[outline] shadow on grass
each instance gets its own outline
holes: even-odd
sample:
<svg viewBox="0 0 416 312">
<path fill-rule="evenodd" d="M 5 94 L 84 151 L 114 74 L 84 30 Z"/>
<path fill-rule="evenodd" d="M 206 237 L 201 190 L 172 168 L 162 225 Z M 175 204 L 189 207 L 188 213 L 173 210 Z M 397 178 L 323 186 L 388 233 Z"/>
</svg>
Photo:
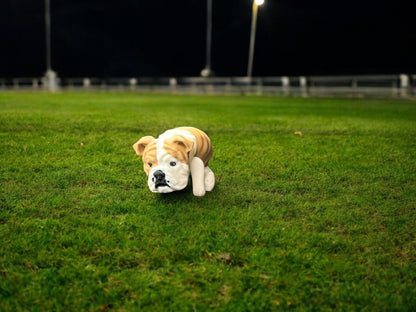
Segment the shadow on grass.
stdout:
<svg viewBox="0 0 416 312">
<path fill-rule="evenodd" d="M 193 198 L 192 189 L 192 188 L 189 184 L 187 187 L 182 190 L 169 193 L 161 193 L 158 199 L 159 201 L 164 203 L 165 204 L 176 204 L 179 202 L 186 202 Z"/>
<path fill-rule="evenodd" d="M 187 187 L 182 190 L 169 193 L 158 194 L 157 202 L 165 206 L 175 208 L 184 207 L 185 205 L 190 206 L 206 201 L 206 199 L 211 200 L 209 197 L 212 197 L 215 192 L 216 194 L 216 188 L 218 188 L 217 184 L 212 191 L 206 193 L 206 195 L 202 197 L 198 197 L 193 195 L 192 184 L 192 178 L 190 178 Z"/>
</svg>

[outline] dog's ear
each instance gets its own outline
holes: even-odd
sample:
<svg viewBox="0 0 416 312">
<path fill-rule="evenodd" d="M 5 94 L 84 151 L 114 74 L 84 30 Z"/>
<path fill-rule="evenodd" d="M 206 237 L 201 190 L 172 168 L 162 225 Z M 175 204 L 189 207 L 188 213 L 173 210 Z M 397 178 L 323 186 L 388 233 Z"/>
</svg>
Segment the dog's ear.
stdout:
<svg viewBox="0 0 416 312">
<path fill-rule="evenodd" d="M 145 149 L 147 145 L 156 140 L 155 139 L 155 138 L 151 136 L 147 136 L 143 137 L 137 142 L 133 145 L 133 149 L 134 149 L 137 155 L 142 156 Z"/>
<path fill-rule="evenodd" d="M 188 139 L 181 135 L 177 135 L 179 134 L 175 135 L 168 141 L 170 141 L 184 149 L 185 153 L 189 153 L 192 149 L 194 143 L 193 141 Z"/>
<path fill-rule="evenodd" d="M 166 152 L 174 157 L 179 161 L 183 163 L 189 163 L 189 153 L 192 149 L 194 143 L 193 141 L 188 139 L 181 135 L 175 134 L 177 135 L 174 135 L 170 138 L 165 140 L 164 142 L 164 146 L 163 146 Z"/>
</svg>

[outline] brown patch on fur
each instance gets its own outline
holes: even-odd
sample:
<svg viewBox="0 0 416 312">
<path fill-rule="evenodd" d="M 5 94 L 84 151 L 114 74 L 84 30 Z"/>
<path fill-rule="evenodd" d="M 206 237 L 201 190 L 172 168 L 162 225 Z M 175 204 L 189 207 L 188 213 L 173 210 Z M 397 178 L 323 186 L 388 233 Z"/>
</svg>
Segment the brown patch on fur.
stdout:
<svg viewBox="0 0 416 312">
<path fill-rule="evenodd" d="M 186 138 L 181 135 L 175 134 L 177 135 L 174 135 L 170 138 L 165 140 L 163 148 L 164 148 L 166 152 L 174 157 L 179 161 L 183 163 L 189 164 L 189 153 L 192 149 L 194 142 Z"/>
<path fill-rule="evenodd" d="M 136 143 L 133 146 L 134 149 L 139 156 L 142 156 L 144 171 L 148 176 L 151 169 L 151 168 L 157 166 L 158 163 L 157 158 L 157 153 L 156 142 L 154 138 L 150 136 L 147 136 L 142 138 Z"/>
<path fill-rule="evenodd" d="M 207 166 L 210 159 L 213 153 L 211 140 L 210 139 L 204 132 L 196 128 L 190 127 L 181 127 L 177 129 L 179 129 L 191 132 L 195 137 L 197 142 L 197 148 L 195 156 L 200 158 L 204 163 L 205 166 Z"/>
</svg>

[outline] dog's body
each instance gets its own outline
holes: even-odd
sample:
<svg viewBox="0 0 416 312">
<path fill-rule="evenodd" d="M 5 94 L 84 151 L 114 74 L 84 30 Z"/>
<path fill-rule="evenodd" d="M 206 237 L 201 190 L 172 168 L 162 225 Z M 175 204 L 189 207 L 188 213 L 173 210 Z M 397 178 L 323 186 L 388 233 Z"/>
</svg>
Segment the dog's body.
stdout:
<svg viewBox="0 0 416 312">
<path fill-rule="evenodd" d="M 212 145 L 208 136 L 202 131 L 196 128 L 190 127 L 181 127 L 165 131 L 156 139 L 151 136 L 147 136 L 143 137 L 133 145 L 135 151 L 143 160 L 144 170 L 148 176 L 148 186 L 152 192 L 163 193 L 167 193 L 183 189 L 187 186 L 190 173 L 192 176 L 193 192 L 195 196 L 204 196 L 206 191 L 211 191 L 215 184 L 215 177 L 213 171 L 208 167 L 208 163 L 212 155 Z"/>
</svg>

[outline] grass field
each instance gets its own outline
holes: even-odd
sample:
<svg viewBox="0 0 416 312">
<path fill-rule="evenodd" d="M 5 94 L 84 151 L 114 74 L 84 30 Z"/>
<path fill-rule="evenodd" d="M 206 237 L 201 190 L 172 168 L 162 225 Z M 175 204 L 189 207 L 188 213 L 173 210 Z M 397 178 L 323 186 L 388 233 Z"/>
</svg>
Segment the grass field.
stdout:
<svg viewBox="0 0 416 312">
<path fill-rule="evenodd" d="M 132 93 L 0 93 L 1 168 L 0 173 L 0 311 L 258 311 L 281 310 L 316 311 L 415 311 L 416 300 L 416 102 L 400 100 L 352 99 L 329 99 L 270 97 L 141 95 Z M 210 166 L 216 175 L 216 189 L 201 198 L 193 197 L 191 189 L 166 195 L 154 194 L 148 190 L 141 160 L 133 151 L 132 144 L 144 135 L 157 135 L 170 128 L 183 125 L 202 128 L 212 139 L 214 151 Z"/>
</svg>

